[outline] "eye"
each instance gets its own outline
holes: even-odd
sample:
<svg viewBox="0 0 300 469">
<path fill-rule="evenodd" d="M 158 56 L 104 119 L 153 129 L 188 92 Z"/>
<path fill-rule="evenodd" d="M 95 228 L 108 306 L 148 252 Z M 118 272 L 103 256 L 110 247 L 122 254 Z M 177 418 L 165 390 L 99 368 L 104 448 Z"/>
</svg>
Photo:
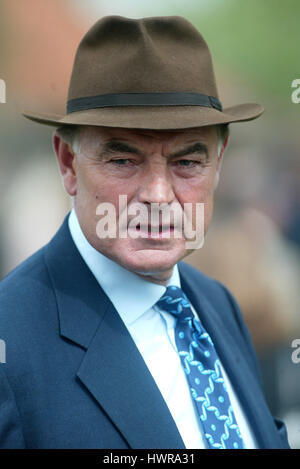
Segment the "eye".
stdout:
<svg viewBox="0 0 300 469">
<path fill-rule="evenodd" d="M 193 167 L 194 165 L 198 165 L 202 164 L 202 162 L 198 160 L 194 160 L 183 159 L 179 160 L 178 160 L 174 163 L 181 167 L 190 168 L 188 167 Z"/>
<path fill-rule="evenodd" d="M 118 158 L 118 159 L 111 160 L 110 162 L 119 166 L 124 166 L 129 164 L 133 162 L 129 159 L 122 158 Z"/>
<path fill-rule="evenodd" d="M 188 166 L 192 164 L 194 162 L 191 160 L 179 160 L 177 163 L 181 166 Z"/>
</svg>

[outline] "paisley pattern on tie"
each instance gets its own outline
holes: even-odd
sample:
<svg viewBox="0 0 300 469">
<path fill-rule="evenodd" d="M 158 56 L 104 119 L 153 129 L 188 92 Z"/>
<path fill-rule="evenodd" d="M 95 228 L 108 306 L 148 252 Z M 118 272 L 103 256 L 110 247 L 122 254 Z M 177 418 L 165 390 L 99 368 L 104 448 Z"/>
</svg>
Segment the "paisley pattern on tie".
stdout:
<svg viewBox="0 0 300 469">
<path fill-rule="evenodd" d="M 156 304 L 159 308 L 172 314 L 177 318 L 175 330 L 175 337 L 177 349 L 186 374 L 192 396 L 202 424 L 204 434 L 209 448 L 218 449 L 241 449 L 245 447 L 233 411 L 220 366 L 220 362 L 211 338 L 194 315 L 187 297 L 179 287 L 169 285 L 166 292 Z"/>
</svg>

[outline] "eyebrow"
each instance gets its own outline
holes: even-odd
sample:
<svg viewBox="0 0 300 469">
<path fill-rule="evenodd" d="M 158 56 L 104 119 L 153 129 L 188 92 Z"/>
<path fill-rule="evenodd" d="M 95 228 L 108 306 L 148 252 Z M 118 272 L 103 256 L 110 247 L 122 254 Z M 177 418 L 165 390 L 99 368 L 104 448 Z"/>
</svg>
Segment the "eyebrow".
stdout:
<svg viewBox="0 0 300 469">
<path fill-rule="evenodd" d="M 101 149 L 101 153 L 125 153 L 136 154 L 141 156 L 145 156 L 143 152 L 137 148 L 127 143 L 117 140 L 110 140 L 103 145 Z M 170 155 L 172 158 L 176 158 L 189 155 L 190 154 L 199 153 L 204 154 L 208 157 L 208 150 L 205 144 L 200 142 L 196 142 Z"/>
<path fill-rule="evenodd" d="M 201 153 L 206 155 L 207 157 L 208 155 L 208 150 L 206 145 L 200 142 L 197 142 L 193 144 L 186 147 L 179 151 L 172 154 L 171 156 L 175 158 L 176 156 L 176 158 L 189 155 L 190 154 L 197 153 Z"/>
<path fill-rule="evenodd" d="M 124 142 L 119 141 L 115 140 L 111 140 L 111 141 L 106 142 L 101 149 L 101 152 L 106 153 L 129 153 L 134 154 L 143 155 L 143 152 L 142 152 L 138 149 Z"/>
</svg>

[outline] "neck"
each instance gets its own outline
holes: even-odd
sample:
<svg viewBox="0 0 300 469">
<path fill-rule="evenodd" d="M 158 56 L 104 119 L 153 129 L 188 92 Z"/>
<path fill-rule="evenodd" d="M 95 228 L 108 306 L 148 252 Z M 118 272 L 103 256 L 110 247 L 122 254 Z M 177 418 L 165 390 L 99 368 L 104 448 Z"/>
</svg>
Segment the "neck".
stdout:
<svg viewBox="0 0 300 469">
<path fill-rule="evenodd" d="M 172 276 L 173 268 L 169 270 L 162 272 L 156 272 L 146 273 L 134 272 L 135 274 L 144 280 L 165 286 L 170 277 Z"/>
</svg>

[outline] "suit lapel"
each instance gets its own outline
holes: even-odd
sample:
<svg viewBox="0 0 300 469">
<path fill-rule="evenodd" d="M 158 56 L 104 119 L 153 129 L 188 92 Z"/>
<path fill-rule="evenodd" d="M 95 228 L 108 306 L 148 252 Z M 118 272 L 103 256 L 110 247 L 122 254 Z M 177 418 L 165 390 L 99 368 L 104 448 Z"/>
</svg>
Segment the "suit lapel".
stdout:
<svg viewBox="0 0 300 469">
<path fill-rule="evenodd" d="M 174 421 L 164 400 L 144 361 L 116 310 L 97 282 L 80 255 L 70 235 L 66 218 L 63 226 L 45 249 L 45 257 L 57 302 L 61 336 L 86 349 L 85 356 L 77 371 L 77 375 L 118 429 L 131 448 L 185 448 Z"/>
<path fill-rule="evenodd" d="M 149 371 L 123 323 L 112 306 L 107 311 L 99 328 L 84 358 L 77 375 L 109 415 L 111 419 L 121 432 L 131 448 L 184 448 L 183 443 L 167 407 Z"/>
<path fill-rule="evenodd" d="M 211 336 L 219 356 L 240 401 L 241 405 L 247 416 L 250 425 L 253 430 L 260 448 L 274 448 L 276 444 L 276 438 L 278 438 L 278 448 L 281 445 L 273 420 L 267 407 L 259 384 L 250 367 L 246 356 L 241 352 L 245 349 L 239 338 L 240 332 L 235 324 L 229 325 L 228 319 L 226 320 L 225 305 L 223 315 L 213 307 L 201 291 L 201 285 L 186 277 L 180 269 L 180 274 L 182 287 L 195 308 L 204 327 Z"/>
</svg>

